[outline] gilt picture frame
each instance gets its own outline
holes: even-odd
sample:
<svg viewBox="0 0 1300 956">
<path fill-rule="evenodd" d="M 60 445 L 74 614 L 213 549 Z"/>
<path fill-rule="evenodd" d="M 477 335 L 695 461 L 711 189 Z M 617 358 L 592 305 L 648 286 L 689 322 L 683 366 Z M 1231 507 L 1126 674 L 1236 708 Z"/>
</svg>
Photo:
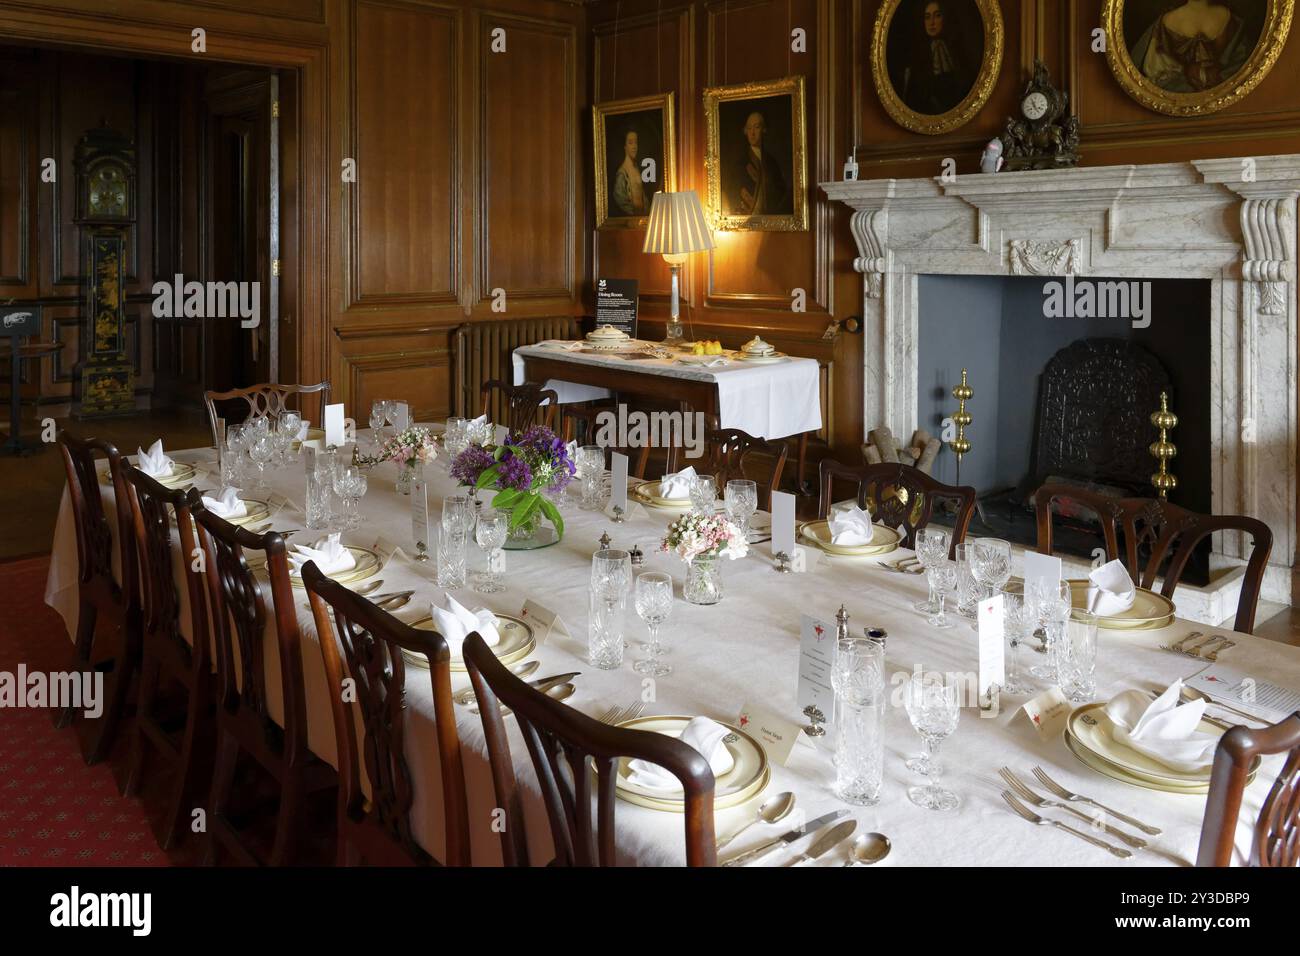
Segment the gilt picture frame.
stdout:
<svg viewBox="0 0 1300 956">
<path fill-rule="evenodd" d="M 882 104 L 891 119 L 906 129 L 928 135 L 945 134 L 970 122 L 987 104 L 1001 71 L 1005 41 L 1004 25 L 998 0 L 884 0 L 877 14 L 872 35 L 870 58 L 873 81 Z"/>
<path fill-rule="evenodd" d="M 645 228 L 655 192 L 676 190 L 676 154 L 674 94 L 670 92 L 595 104 L 592 111 L 593 123 L 594 170 L 597 229 Z"/>
<path fill-rule="evenodd" d="M 1271 71 L 1283 51 L 1294 17 L 1295 0 L 1215 0 L 1177 3 L 1170 0 L 1104 0 L 1102 18 L 1108 63 L 1119 84 L 1131 98 L 1151 110 L 1175 116 L 1209 115 L 1227 108 L 1252 92 Z"/>
<path fill-rule="evenodd" d="M 793 76 L 778 80 L 708 88 L 703 93 L 706 124 L 706 149 L 707 213 L 715 229 L 726 231 L 806 231 L 808 227 L 806 109 L 804 76 Z"/>
</svg>

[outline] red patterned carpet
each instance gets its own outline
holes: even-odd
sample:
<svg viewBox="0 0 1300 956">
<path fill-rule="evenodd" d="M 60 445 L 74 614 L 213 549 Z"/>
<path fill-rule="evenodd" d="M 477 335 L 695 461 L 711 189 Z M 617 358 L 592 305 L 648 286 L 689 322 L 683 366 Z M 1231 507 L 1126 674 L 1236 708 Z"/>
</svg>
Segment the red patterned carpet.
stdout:
<svg viewBox="0 0 1300 956">
<path fill-rule="evenodd" d="M 120 796 L 109 762 L 87 767 L 81 757 L 73 729 L 55 730 L 49 709 L 0 708 L 0 866 L 169 866 L 168 856 L 156 845 L 140 802 Z M 71 645 L 60 617 L 43 603 L 48 556 L 0 564 L 0 593 L 7 597 L 7 613 L 0 617 L 0 670 L 14 676 L 20 661 L 30 670 L 57 671 L 66 669 L 71 659 Z"/>
</svg>

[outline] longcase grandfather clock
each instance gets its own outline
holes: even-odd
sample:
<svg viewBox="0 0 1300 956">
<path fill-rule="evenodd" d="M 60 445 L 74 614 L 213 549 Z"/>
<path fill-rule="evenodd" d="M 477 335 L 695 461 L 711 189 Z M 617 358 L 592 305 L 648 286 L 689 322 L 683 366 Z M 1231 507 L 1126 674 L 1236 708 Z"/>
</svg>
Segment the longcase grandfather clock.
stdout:
<svg viewBox="0 0 1300 956">
<path fill-rule="evenodd" d="M 77 396 L 74 413 L 80 419 L 129 413 L 135 410 L 133 366 L 127 353 L 125 299 L 127 237 L 136 220 L 136 156 L 134 144 L 119 132 L 103 127 L 85 132 L 73 152 L 76 181 L 75 225 L 79 226 L 85 291 Z"/>
</svg>

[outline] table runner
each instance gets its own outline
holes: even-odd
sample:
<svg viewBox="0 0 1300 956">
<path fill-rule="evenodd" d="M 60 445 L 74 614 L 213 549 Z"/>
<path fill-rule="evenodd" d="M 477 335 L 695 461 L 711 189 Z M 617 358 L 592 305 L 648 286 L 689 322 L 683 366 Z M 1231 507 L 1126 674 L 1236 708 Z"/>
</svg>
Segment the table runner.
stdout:
<svg viewBox="0 0 1300 956">
<path fill-rule="evenodd" d="M 719 369 L 684 365 L 672 360 L 642 359 L 631 360 L 613 355 L 600 355 L 539 345 L 518 347 L 512 355 L 515 385 L 525 381 L 524 357 L 529 356 L 631 372 L 716 383 L 718 391 L 720 427 L 740 429 L 756 437 L 772 440 L 819 430 L 822 425 L 820 406 L 820 372 L 816 359 L 797 357 L 771 364 L 748 364 L 734 360 Z M 609 397 L 609 390 L 573 382 L 550 380 L 543 387 L 557 390 L 560 405 Z"/>
<path fill-rule="evenodd" d="M 901 706 L 888 709 L 883 793 L 875 808 L 849 807 L 830 793 L 834 775 L 827 746 L 797 746 L 788 767 L 775 767 L 767 795 L 791 789 L 808 820 L 832 809 L 849 809 L 863 831 L 880 830 L 894 841 L 887 865 L 1190 865 L 1195 859 L 1205 798 L 1141 790 L 1097 775 L 1075 760 L 1060 739 L 1042 743 L 1018 707 L 1026 698 L 1004 696 L 1002 713 L 990 719 L 963 708 L 959 727 L 941 748 L 946 784 L 963 798 L 957 811 L 938 814 L 915 807 L 906 799 L 906 787 L 919 782 L 901 763 L 920 746 Z M 922 577 L 883 572 L 869 559 L 831 558 L 808 576 L 777 576 L 761 544 L 748 558 L 722 565 L 726 596 L 716 607 L 697 607 L 678 600 L 663 633 L 675 672 L 651 685 L 646 714 L 701 714 L 733 722 L 746 702 L 758 702 L 793 720 L 799 717 L 795 703 L 799 615 L 808 612 L 829 621 L 844 602 L 857 632 L 868 623 L 889 630 L 887 669 L 896 685 L 919 666 L 927 670 L 968 673 L 976 667 L 975 632 L 964 622 L 947 631 L 932 630 L 911 607 L 926 591 Z M 604 531 L 618 548 L 638 544 L 646 554 L 645 568 L 670 572 L 680 595 L 684 566 L 655 548 L 672 513 L 651 510 L 620 525 L 569 505 L 563 542 L 546 550 L 508 553 L 507 592 L 480 596 L 468 588 L 454 592 L 464 603 L 516 614 L 529 596 L 560 612 L 573 636 L 553 638 L 537 652 L 540 676 L 577 669 L 577 693 L 567 703 L 591 715 L 642 698 L 648 685 L 630 668 L 645 630 L 629 609 L 628 656 L 619 671 L 598 671 L 586 663 L 586 592 L 592 551 Z M 1006 810 L 996 770 L 1005 763 L 1023 776 L 1039 764 L 1063 785 L 1164 829 L 1151 847 L 1122 862 L 1066 833 L 1032 826 Z M 1181 619 L 1161 631 L 1099 632 L 1098 700 L 1133 686 L 1155 687 L 1199 669 L 1197 661 L 1157 649 L 1198 626 Z M 406 756 L 418 786 L 412 824 L 418 841 L 437 857 L 444 849 L 431 692 L 425 673 L 408 668 Z M 457 707 L 458 730 L 464 743 L 473 862 L 500 863 L 499 835 L 491 829 L 495 806 L 479 717 Z M 682 817 L 618 802 L 616 835 L 620 861 L 640 865 L 680 864 L 684 860 Z M 336 759 L 324 671 L 304 593 L 298 593 L 311 748 L 326 760 Z M 1290 688 L 1300 688 L 1300 650 L 1246 635 L 1232 634 L 1238 645 L 1221 656 L 1221 662 Z M 382 466 L 371 471 L 371 490 L 361 503 L 368 545 L 378 534 L 409 545 L 409 500 L 393 492 L 394 467 Z M 76 633 L 76 539 L 66 493 L 56 530 L 46 598 Z M 549 838 L 533 772 L 513 721 L 508 720 L 536 861 L 549 860 Z M 432 582 L 434 568 L 398 557 L 383 570 L 384 590 L 418 586 L 420 599 L 398 613 L 408 621 L 427 614 L 426 601 L 443 593 Z M 1252 824 L 1281 763 L 1271 758 L 1246 793 L 1238 829 L 1238 863 L 1249 849 Z M 725 851 L 724 858 L 769 839 L 789 825 L 752 828 Z M 725 834 L 750 818 L 759 799 L 717 814 L 718 834 Z M 301 467 L 274 473 L 273 489 L 301 502 Z M 455 490 L 449 478 L 435 466 L 430 499 Z M 302 514 L 286 508 L 275 521 L 276 528 L 301 527 Z M 213 460 L 209 449 L 173 455 L 183 461 Z M 270 680 L 273 714 L 281 713 L 278 680 Z M 275 641 L 267 639 L 269 673 L 276 673 Z M 844 862 L 842 848 L 826 858 L 828 866 Z M 113 489 L 103 486 L 110 521 Z"/>
</svg>

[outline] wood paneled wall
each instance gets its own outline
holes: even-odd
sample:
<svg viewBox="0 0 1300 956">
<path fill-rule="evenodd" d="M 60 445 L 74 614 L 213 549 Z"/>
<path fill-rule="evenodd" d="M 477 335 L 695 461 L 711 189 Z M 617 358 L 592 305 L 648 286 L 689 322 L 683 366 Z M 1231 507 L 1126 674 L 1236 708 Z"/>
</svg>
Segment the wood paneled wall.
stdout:
<svg viewBox="0 0 1300 956">
<path fill-rule="evenodd" d="M 584 23 L 581 5 L 533 0 L 414 2 L 410 0 L 359 0 L 332 10 L 331 39 L 341 52 L 336 92 L 347 107 L 340 118 L 341 156 L 356 159 L 357 182 L 341 185 L 339 206 L 342 307 L 331 317 L 333 375 L 355 416 L 361 417 L 375 398 L 408 397 L 420 417 L 446 416 L 452 402 L 452 331 L 464 321 L 506 317 L 570 315 L 581 309 L 579 290 L 587 270 L 579 226 L 585 210 L 578 121 L 585 87 Z M 504 38 L 504 50 L 493 52 L 493 37 Z"/>
</svg>

